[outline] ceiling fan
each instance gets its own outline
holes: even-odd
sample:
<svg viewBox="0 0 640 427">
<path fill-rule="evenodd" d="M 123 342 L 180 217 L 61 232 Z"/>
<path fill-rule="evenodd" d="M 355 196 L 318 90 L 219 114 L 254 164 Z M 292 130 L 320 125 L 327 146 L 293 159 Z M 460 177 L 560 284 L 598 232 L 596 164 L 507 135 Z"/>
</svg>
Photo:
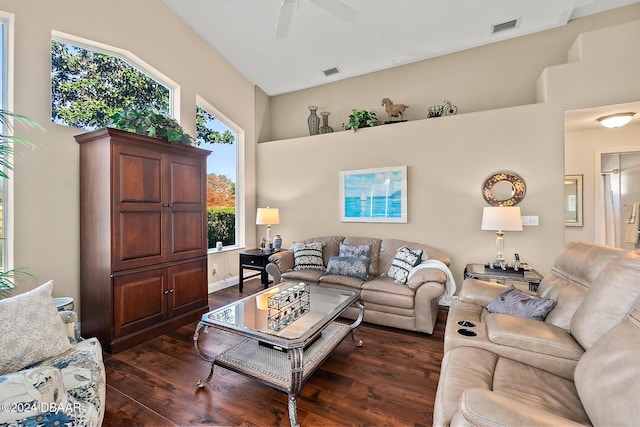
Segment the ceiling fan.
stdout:
<svg viewBox="0 0 640 427">
<path fill-rule="evenodd" d="M 339 0 L 308 0 L 312 3 L 340 19 L 349 22 L 354 21 L 358 14 L 357 11 Z M 282 0 L 279 16 L 275 32 L 275 37 L 279 39 L 286 38 L 290 27 L 296 5 L 299 5 L 299 0 Z"/>
</svg>

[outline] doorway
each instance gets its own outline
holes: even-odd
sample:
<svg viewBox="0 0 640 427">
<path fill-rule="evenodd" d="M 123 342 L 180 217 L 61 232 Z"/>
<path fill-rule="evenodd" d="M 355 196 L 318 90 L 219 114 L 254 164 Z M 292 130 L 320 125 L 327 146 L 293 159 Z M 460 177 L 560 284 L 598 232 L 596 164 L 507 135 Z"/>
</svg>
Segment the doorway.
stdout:
<svg viewBox="0 0 640 427">
<path fill-rule="evenodd" d="M 640 248 L 639 242 L 640 238 L 640 152 L 620 152 L 616 153 L 600 153 L 601 194 L 602 206 L 601 216 L 602 220 L 601 233 L 601 238 L 604 244 L 628 250 Z"/>
</svg>

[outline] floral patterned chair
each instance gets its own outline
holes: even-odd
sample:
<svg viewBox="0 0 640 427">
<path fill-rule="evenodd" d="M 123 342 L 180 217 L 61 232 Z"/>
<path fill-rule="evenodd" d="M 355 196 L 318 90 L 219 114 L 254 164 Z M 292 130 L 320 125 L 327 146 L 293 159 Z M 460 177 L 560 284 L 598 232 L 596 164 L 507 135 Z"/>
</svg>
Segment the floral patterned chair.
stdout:
<svg viewBox="0 0 640 427">
<path fill-rule="evenodd" d="M 80 337 L 76 312 L 56 310 L 51 294 L 53 285 L 51 281 L 36 289 L 11 298 L 0 300 L 0 426 L 14 427 L 29 426 L 100 426 L 104 417 L 105 401 L 105 372 L 100 344 L 96 338 L 84 339 Z"/>
</svg>

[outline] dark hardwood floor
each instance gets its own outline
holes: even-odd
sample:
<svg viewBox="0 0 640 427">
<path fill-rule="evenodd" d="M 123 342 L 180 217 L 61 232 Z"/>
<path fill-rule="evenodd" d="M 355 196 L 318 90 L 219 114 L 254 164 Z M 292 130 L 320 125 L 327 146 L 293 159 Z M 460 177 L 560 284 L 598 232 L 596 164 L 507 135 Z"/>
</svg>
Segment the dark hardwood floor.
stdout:
<svg viewBox="0 0 640 427">
<path fill-rule="evenodd" d="M 188 325 L 112 356 L 106 356 L 107 394 L 104 426 L 237 426 L 289 426 L 287 395 L 261 383 L 216 366 L 212 381 L 205 389 L 197 390 L 196 381 L 207 377 L 210 365 L 199 358 L 193 347 L 194 325 Z M 302 426 L 431 426 L 434 401 L 443 351 L 443 335 L 447 312 L 441 309 L 433 336 L 363 323 L 356 332 L 356 337 L 364 341 L 364 347 L 358 348 L 346 338 L 303 387 L 298 400 L 298 419 Z M 257 291 L 261 288 L 258 279 L 245 282 L 243 294 L 238 292 L 237 285 L 209 295 L 209 305 L 213 309 Z M 205 346 L 216 346 L 213 342 L 204 341 Z"/>
</svg>

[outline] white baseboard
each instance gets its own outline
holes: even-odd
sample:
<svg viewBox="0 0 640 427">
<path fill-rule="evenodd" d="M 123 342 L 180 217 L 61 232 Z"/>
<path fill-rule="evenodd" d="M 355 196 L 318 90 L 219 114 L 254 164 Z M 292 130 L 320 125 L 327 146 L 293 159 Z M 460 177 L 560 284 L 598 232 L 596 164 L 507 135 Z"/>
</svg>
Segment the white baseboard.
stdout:
<svg viewBox="0 0 640 427">
<path fill-rule="evenodd" d="M 212 282 L 208 284 L 208 293 L 211 293 L 220 290 L 228 288 L 233 286 L 237 286 L 239 278 L 238 276 L 233 276 L 226 279 L 216 282 Z"/>
</svg>

